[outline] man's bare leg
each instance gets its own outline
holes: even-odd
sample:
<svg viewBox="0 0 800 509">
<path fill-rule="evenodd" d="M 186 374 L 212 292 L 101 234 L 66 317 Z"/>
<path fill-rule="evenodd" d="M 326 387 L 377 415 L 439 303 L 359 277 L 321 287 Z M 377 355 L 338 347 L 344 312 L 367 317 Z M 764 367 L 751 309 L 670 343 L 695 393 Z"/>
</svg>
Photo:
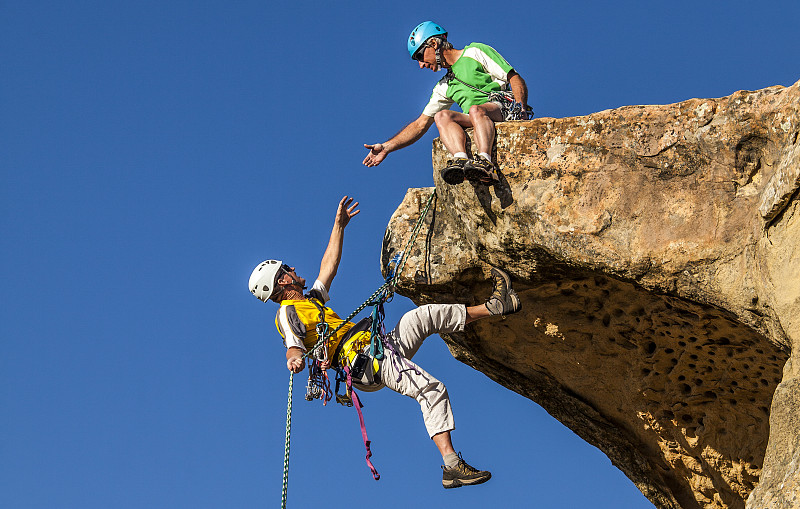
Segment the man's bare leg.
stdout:
<svg viewBox="0 0 800 509">
<path fill-rule="evenodd" d="M 450 453 L 454 453 L 455 451 L 452 444 L 451 438 L 450 431 L 446 431 L 437 434 L 432 437 L 432 439 L 443 457 Z"/>
<path fill-rule="evenodd" d="M 464 129 L 472 126 L 469 115 L 449 110 L 445 110 L 437 113 L 434 117 L 440 136 L 441 141 L 450 154 L 454 155 L 460 152 L 466 152 L 466 134 Z"/>
<path fill-rule="evenodd" d="M 467 313 L 465 324 L 467 324 L 486 317 L 492 316 L 485 304 L 480 304 L 482 305 L 467 307 L 466 311 Z"/>
<path fill-rule="evenodd" d="M 469 114 L 470 123 L 474 128 L 474 136 L 478 153 L 482 153 L 491 154 L 492 147 L 494 142 L 496 131 L 494 123 L 503 120 L 501 107 L 495 103 L 485 103 L 483 104 L 470 107 Z"/>
</svg>

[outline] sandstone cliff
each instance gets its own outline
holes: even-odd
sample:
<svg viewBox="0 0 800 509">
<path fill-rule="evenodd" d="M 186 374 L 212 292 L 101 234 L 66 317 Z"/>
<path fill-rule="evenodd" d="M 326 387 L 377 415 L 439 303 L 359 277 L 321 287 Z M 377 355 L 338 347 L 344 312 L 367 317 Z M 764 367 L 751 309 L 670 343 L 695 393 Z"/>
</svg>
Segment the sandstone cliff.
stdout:
<svg viewBox="0 0 800 509">
<path fill-rule="evenodd" d="M 467 183 L 450 187 L 438 177 L 447 155 L 437 139 L 432 155 L 437 195 L 397 287 L 417 303 L 446 302 L 480 303 L 474 297 L 488 294 L 488 266 L 500 266 L 511 274 L 525 306 L 521 314 L 471 324 L 464 333 L 444 337 L 453 355 L 501 384 L 533 400 L 590 443 L 601 449 L 658 508 L 790 508 L 800 502 L 800 199 L 800 84 L 738 93 L 719 99 L 694 99 L 671 105 L 625 107 L 576 118 L 547 118 L 499 124 L 495 158 L 504 176 L 493 189 Z M 384 239 L 383 266 L 405 243 L 432 189 L 411 189 L 391 220 Z"/>
</svg>

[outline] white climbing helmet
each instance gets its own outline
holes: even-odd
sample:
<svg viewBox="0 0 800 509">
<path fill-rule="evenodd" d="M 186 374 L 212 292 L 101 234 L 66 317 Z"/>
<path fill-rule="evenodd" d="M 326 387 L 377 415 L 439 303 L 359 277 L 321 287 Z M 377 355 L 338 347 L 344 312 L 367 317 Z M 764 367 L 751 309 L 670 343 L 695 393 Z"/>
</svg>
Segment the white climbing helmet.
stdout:
<svg viewBox="0 0 800 509">
<path fill-rule="evenodd" d="M 277 285 L 275 284 L 282 266 L 282 261 L 278 260 L 266 260 L 258 265 L 251 274 L 249 281 L 249 288 L 252 294 L 262 301 L 267 302 L 274 292 Z"/>
</svg>

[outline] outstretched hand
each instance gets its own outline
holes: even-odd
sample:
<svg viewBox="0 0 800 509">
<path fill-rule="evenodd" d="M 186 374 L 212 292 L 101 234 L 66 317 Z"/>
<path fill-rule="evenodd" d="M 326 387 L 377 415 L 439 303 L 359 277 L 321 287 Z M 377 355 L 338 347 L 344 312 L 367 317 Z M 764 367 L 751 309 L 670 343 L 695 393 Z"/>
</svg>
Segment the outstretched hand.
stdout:
<svg viewBox="0 0 800 509">
<path fill-rule="evenodd" d="M 364 147 L 370 150 L 370 152 L 363 161 L 363 164 L 369 167 L 377 166 L 384 160 L 389 153 L 385 146 L 381 143 L 377 143 L 372 145 L 364 144 Z"/>
<path fill-rule="evenodd" d="M 329 242 L 321 262 L 319 275 L 317 280 L 323 284 L 328 291 L 330 292 L 331 284 L 336 274 L 341 259 L 344 234 L 344 230 L 351 218 L 361 212 L 357 208 L 359 203 L 354 201 L 352 197 L 345 195 L 339 202 Z"/>
<path fill-rule="evenodd" d="M 359 202 L 353 203 L 354 198 L 345 195 L 339 203 L 335 219 L 335 225 L 345 228 L 349 222 L 351 218 L 361 212 L 357 209 Z"/>
</svg>

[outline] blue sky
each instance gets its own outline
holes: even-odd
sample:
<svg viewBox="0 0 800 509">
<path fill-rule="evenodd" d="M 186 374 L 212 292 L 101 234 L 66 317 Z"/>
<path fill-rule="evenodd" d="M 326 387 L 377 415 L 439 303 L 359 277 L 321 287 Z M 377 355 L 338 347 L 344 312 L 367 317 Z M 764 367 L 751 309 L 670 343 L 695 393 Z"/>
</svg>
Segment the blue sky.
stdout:
<svg viewBox="0 0 800 509">
<path fill-rule="evenodd" d="M 409 60 L 404 41 L 417 22 L 432 18 L 448 29 L 457 48 L 476 40 L 496 47 L 527 81 L 537 117 L 576 116 L 630 104 L 661 104 L 798 81 L 798 2 L 474 2 L 301 2 L 143 1 L 5 2 L 0 10 L 0 136 L 0 213 L 3 304 L 0 308 L 0 506 L 11 508 L 252 508 L 278 505 L 280 497 L 288 372 L 273 321 L 275 308 L 253 299 L 246 287 L 250 270 L 265 257 L 289 260 L 305 277 L 314 278 L 340 196 L 355 195 L 363 211 L 348 227 L 343 261 L 332 291 L 332 306 L 345 316 L 380 285 L 379 258 L 384 226 L 409 187 L 431 186 L 430 144 L 436 129 L 413 147 L 393 154 L 375 170 L 362 167 L 363 143 L 382 142 L 419 115 L 437 77 Z M 309 404 L 295 394 L 289 507 L 343 506 L 349 498 L 380 502 L 381 507 L 546 507 L 643 508 L 652 506 L 610 461 L 536 406 L 453 359 L 440 339 L 434 335 L 415 359 L 447 384 L 456 414 L 455 444 L 474 465 L 494 471 L 493 480 L 479 487 L 444 491 L 440 485 L 439 455 L 427 437 L 415 402 L 386 390 L 362 398 L 380 482 L 373 481 L 365 465 L 355 411 L 334 405 Z M 399 296 L 388 308 L 388 322 L 394 322 L 413 304 Z"/>
</svg>

